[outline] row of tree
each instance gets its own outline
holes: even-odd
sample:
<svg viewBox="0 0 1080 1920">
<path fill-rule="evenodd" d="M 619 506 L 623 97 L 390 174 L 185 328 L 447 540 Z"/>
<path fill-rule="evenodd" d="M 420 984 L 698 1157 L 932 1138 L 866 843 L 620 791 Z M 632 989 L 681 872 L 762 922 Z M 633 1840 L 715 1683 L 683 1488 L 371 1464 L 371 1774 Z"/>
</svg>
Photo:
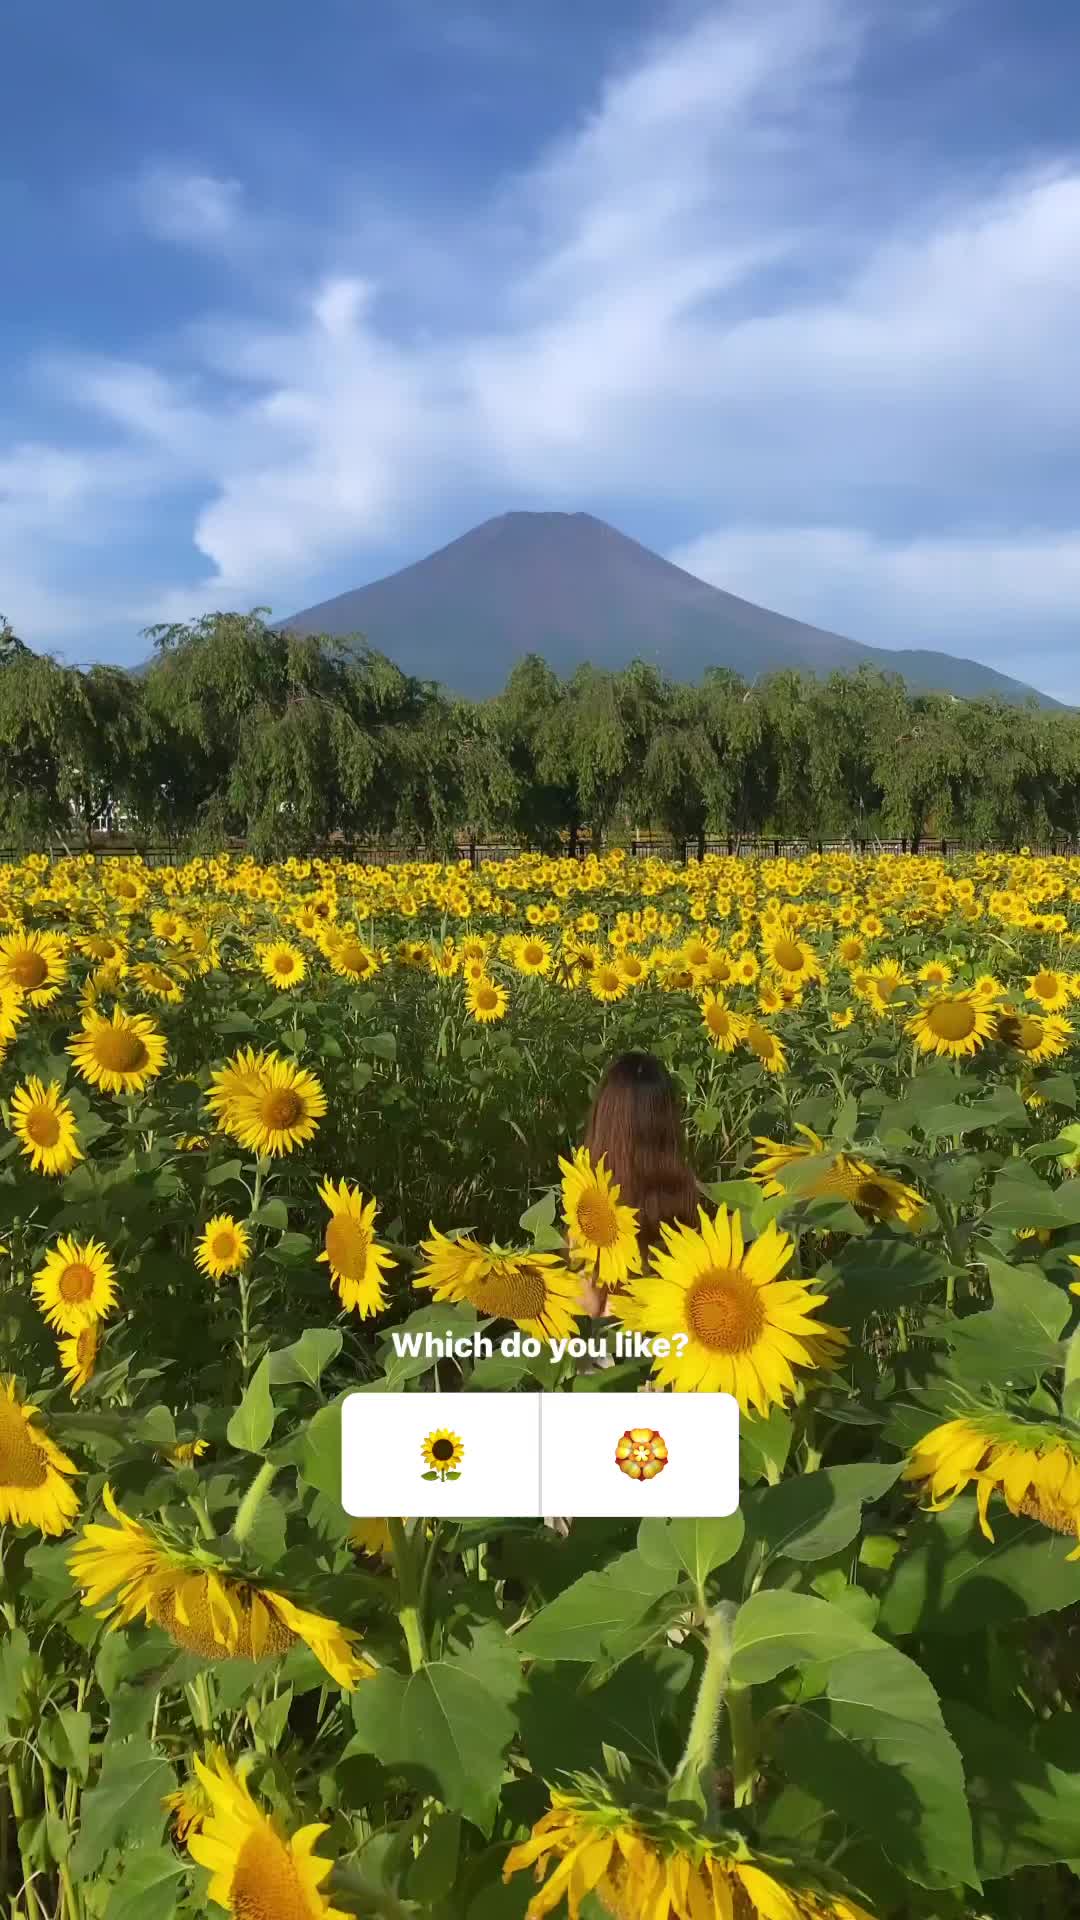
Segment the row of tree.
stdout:
<svg viewBox="0 0 1080 1920">
<path fill-rule="evenodd" d="M 129 833 L 137 843 L 212 845 L 239 837 L 260 857 L 314 846 L 335 836 L 445 849 L 464 836 L 504 836 L 539 848 L 648 825 L 678 843 L 721 837 L 918 838 L 930 831 L 973 843 L 1039 843 L 1080 838 L 1080 712 L 909 692 L 898 676 L 865 670 L 820 680 L 782 671 L 749 685 L 728 670 L 709 669 L 698 686 L 674 683 L 647 662 L 615 672 L 583 667 L 564 682 L 536 655 L 515 665 L 501 694 L 482 703 L 453 698 L 367 647 L 282 633 L 255 611 L 151 630 L 154 658 L 137 674 L 112 666 L 71 667 L 31 650 L 0 620 L 0 841 L 14 847 L 90 844 L 104 829 Z"/>
</svg>

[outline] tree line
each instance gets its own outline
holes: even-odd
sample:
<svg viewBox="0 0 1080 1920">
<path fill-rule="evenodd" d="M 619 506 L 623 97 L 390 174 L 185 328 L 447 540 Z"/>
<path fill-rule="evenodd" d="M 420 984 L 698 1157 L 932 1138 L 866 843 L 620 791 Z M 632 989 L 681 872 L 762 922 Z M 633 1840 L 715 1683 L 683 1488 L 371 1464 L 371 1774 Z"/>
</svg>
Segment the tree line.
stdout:
<svg viewBox="0 0 1080 1920">
<path fill-rule="evenodd" d="M 138 844 L 210 846 L 239 838 L 260 858 L 310 849 L 335 837 L 446 851 L 462 838 L 500 836 L 541 849 L 646 827 L 682 844 L 712 837 L 905 838 L 914 845 L 929 832 L 972 844 L 1033 844 L 1080 839 L 1080 712 L 911 692 L 899 676 L 866 669 L 821 680 L 784 670 L 748 684 L 727 669 L 710 668 L 696 685 L 675 682 L 640 660 L 616 672 L 584 666 L 564 681 L 535 654 L 517 663 L 498 696 L 474 702 L 404 673 L 368 645 L 283 633 L 258 610 L 148 630 L 153 656 L 138 673 L 103 664 L 79 669 L 32 650 L 0 619 L 0 842 L 17 848 L 90 845 L 101 831 L 124 832 Z"/>
</svg>

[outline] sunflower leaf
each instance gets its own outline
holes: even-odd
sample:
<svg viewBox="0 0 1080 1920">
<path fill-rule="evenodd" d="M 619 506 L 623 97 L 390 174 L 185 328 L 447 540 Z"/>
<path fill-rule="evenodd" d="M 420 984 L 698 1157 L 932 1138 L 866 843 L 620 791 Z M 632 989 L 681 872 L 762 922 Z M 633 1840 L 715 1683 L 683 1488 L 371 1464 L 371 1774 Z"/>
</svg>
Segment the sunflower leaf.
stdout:
<svg viewBox="0 0 1080 1920">
<path fill-rule="evenodd" d="M 995 1541 L 986 1541 L 978 1527 L 974 1495 L 961 1497 L 942 1513 L 919 1515 L 910 1528 L 906 1550 L 898 1557 L 882 1597 L 881 1629 L 896 1637 L 916 1633 L 968 1634 L 1080 1604 L 1080 1563 L 1067 1560 L 1070 1542 L 1029 1517 L 1011 1515 L 999 1501 L 991 1504 L 990 1516 Z"/>
<path fill-rule="evenodd" d="M 105 1750 L 99 1777 L 83 1796 L 80 1827 L 70 1856 L 71 1873 L 77 1882 L 96 1873 L 110 1847 L 128 1843 L 136 1846 L 157 1845 L 163 1833 L 166 1818 L 161 1799 L 175 1786 L 173 1770 L 148 1740 L 139 1738 Z"/>
<path fill-rule="evenodd" d="M 270 1392 L 270 1356 L 264 1356 L 246 1388 L 239 1405 L 228 1422 L 226 1433 L 229 1444 L 237 1449 L 253 1453 L 261 1453 L 272 1435 L 276 1412 Z"/>
</svg>

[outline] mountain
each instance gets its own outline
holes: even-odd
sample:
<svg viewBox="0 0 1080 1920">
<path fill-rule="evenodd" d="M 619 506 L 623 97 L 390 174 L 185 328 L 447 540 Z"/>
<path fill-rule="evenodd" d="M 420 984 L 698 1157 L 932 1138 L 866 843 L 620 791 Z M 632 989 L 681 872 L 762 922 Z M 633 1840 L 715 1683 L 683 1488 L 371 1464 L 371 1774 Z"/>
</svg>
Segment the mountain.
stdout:
<svg viewBox="0 0 1080 1920">
<path fill-rule="evenodd" d="M 795 667 L 820 674 L 867 665 L 901 674 L 913 689 L 946 691 L 959 696 L 994 695 L 1014 704 L 1033 697 L 1044 707 L 1058 704 L 1036 690 L 976 662 L 935 651 L 877 649 L 800 622 L 709 585 L 587 513 L 510 512 L 483 523 L 415 564 L 293 615 L 281 624 L 299 632 L 362 638 L 411 674 L 437 680 L 459 693 L 483 697 L 499 690 L 517 659 L 538 652 L 563 676 L 584 662 L 615 669 L 638 657 L 653 662 L 674 679 L 695 681 L 708 666 L 730 667 L 749 680 L 772 670 Z"/>
</svg>

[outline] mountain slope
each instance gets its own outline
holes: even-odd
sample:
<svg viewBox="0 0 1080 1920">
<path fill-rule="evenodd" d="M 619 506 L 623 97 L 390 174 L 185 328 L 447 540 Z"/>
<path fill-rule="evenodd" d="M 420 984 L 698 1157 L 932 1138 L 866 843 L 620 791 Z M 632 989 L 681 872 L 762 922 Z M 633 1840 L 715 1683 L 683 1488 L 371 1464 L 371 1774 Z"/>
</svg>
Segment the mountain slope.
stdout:
<svg viewBox="0 0 1080 1920">
<path fill-rule="evenodd" d="M 707 584 L 589 514 L 512 512 L 487 521 L 412 566 L 298 613 L 281 624 L 300 632 L 361 637 L 410 673 L 438 680 L 455 691 L 479 697 L 499 690 L 515 662 L 528 652 L 540 653 L 560 675 L 583 663 L 616 668 L 635 658 L 650 660 L 677 680 L 697 680 L 707 666 L 728 666 L 748 679 L 786 666 L 819 673 L 855 669 L 862 663 L 902 674 L 912 687 L 966 695 L 995 694 L 1012 703 L 1034 696 L 1043 705 L 1057 704 L 1027 686 L 976 662 L 922 650 L 893 652 L 864 645 L 768 610 Z"/>
</svg>

